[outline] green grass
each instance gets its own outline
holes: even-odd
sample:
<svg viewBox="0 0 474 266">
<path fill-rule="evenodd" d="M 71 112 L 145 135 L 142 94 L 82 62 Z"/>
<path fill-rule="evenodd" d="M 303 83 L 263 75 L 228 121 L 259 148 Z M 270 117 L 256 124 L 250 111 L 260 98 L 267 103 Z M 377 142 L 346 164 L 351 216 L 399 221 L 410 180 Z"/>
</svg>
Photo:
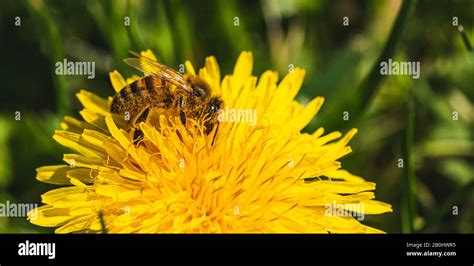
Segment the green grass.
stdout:
<svg viewBox="0 0 474 266">
<path fill-rule="evenodd" d="M 286 74 L 289 63 L 306 69 L 305 81 L 297 99 L 304 103 L 317 96 L 324 96 L 326 100 L 319 114 L 305 130 L 311 131 L 321 126 L 328 132 L 338 130 L 344 132 L 353 127 L 359 128 L 359 133 L 351 143 L 354 152 L 341 160 L 343 168 L 377 184 L 376 199 L 392 204 L 394 213 L 369 217 L 367 223 L 388 232 L 474 232 L 474 201 L 472 197 L 474 156 L 472 152 L 474 81 L 474 53 L 468 49 L 472 42 L 474 1 L 454 1 L 404 0 L 399 7 L 392 1 L 354 1 L 349 5 L 343 1 L 245 1 L 187 1 L 133 1 L 44 1 L 24 0 L 10 4 L 0 3 L 0 33 L 6 37 L 1 43 L 7 68 L 2 69 L 4 91 L 1 95 L 0 120 L 4 126 L 0 127 L 0 196 L 13 200 L 39 203 L 41 194 L 53 187 L 35 181 L 35 167 L 48 164 L 59 164 L 64 150 L 50 138 L 65 114 L 79 117 L 80 106 L 74 94 L 81 89 L 86 89 L 105 97 L 114 93 L 108 81 L 108 72 L 116 69 L 128 76 L 135 72 L 122 62 L 130 50 L 152 49 L 160 61 L 175 68 L 189 58 L 199 68 L 207 55 L 215 55 L 221 67 L 221 74 L 231 73 L 235 59 L 242 50 L 251 50 L 254 55 L 254 74 L 258 76 L 266 69 L 278 70 L 280 79 Z M 420 61 L 422 74 L 419 80 L 397 76 L 380 76 L 379 63 L 388 59 Z M 96 60 L 96 77 L 93 81 L 83 77 L 54 75 L 54 63 L 64 59 L 81 61 Z M 30 225 L 6 220 L 0 226 L 3 231 L 53 232 Z M 466 31 L 463 36 L 451 22 L 455 14 Z M 21 27 L 12 27 L 11 18 L 17 16 L 23 18 Z M 12 120 L 15 111 L 22 111 L 23 121 Z M 341 20 L 345 16 L 350 16 L 350 26 L 344 27 Z M 459 216 L 452 216 L 452 205 L 459 206 Z M 404 169 L 397 168 L 398 158 L 404 159 Z M 349 111 L 350 117 L 348 121 L 342 119 L 343 111 Z M 459 112 L 459 120 L 452 120 L 453 111 Z M 130 26 L 123 25 L 125 16 L 130 18 Z M 239 18 L 239 26 L 234 25 L 234 17 Z"/>
</svg>

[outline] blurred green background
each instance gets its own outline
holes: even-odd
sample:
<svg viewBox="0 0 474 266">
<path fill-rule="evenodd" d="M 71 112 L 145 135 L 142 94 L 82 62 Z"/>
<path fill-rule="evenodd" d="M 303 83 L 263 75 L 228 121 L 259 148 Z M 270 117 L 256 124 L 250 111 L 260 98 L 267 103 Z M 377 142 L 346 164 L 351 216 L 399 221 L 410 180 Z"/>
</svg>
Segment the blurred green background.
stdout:
<svg viewBox="0 0 474 266">
<path fill-rule="evenodd" d="M 308 71 L 298 101 L 305 102 L 318 95 L 326 97 L 326 101 L 321 111 L 308 127 L 307 132 L 323 125 L 327 132 L 358 127 L 359 133 L 351 143 L 354 152 L 342 160 L 343 168 L 377 183 L 376 198 L 393 205 L 394 213 L 367 217 L 365 223 L 390 233 L 411 232 L 436 233 L 474 233 L 473 112 L 474 56 L 463 41 L 453 18 L 463 25 L 468 39 L 473 44 L 473 21 L 474 1 L 359 1 L 351 0 L 315 1 L 309 0 L 279 1 L 275 0 L 249 1 L 220 0 L 192 1 L 12 1 L 0 1 L 1 74 L 0 139 L 0 202 L 39 203 L 41 194 L 55 187 L 35 181 L 35 170 L 38 166 L 62 163 L 62 154 L 67 151 L 51 138 L 65 113 L 77 117 L 81 107 L 74 94 L 83 88 L 103 96 L 113 95 L 107 72 L 116 69 L 127 75 L 134 72 L 122 62 L 130 50 L 152 49 L 160 61 L 175 68 L 189 58 L 196 66 L 201 66 L 208 55 L 215 55 L 221 67 L 221 73 L 230 73 L 240 50 L 251 50 L 254 56 L 254 74 L 259 75 L 266 69 L 278 70 L 282 78 L 291 65 L 303 67 Z M 379 76 L 378 60 L 389 57 L 398 60 L 421 61 L 421 78 L 413 79 L 409 76 Z M 85 76 L 59 76 L 54 74 L 55 63 L 65 58 L 71 61 L 94 61 L 96 65 L 96 79 L 90 80 Z M 51 228 L 42 228 L 31 225 L 23 218 L 0 217 L 0 232 L 53 232 Z M 16 111 L 21 111 L 21 121 L 14 120 Z M 124 26 L 125 16 L 130 18 L 130 26 Z M 404 159 L 404 168 L 398 168 L 399 159 Z M 16 17 L 20 17 L 21 25 L 15 26 Z M 453 215 L 453 206 L 458 207 L 458 215 Z M 342 119 L 345 111 L 350 115 L 348 120 Z M 345 15 L 350 25 L 343 25 Z"/>
</svg>

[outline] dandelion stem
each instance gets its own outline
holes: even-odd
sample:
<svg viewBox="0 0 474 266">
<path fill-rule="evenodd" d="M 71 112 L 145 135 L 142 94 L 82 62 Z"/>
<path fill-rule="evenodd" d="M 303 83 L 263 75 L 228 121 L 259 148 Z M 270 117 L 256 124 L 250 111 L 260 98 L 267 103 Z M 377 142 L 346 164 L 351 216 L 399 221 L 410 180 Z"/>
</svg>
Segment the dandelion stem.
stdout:
<svg viewBox="0 0 474 266">
<path fill-rule="evenodd" d="M 131 20 L 133 20 L 134 21 L 130 21 L 130 25 L 126 27 L 127 33 L 131 46 L 132 50 L 141 51 L 145 50 L 145 47 L 142 36 L 139 29 L 138 24 L 138 19 L 136 3 L 131 1 L 132 0 L 128 0 L 127 3 L 127 8 L 128 10 L 127 14 L 129 14 Z"/>
<path fill-rule="evenodd" d="M 383 75 L 380 75 L 380 62 L 386 61 L 390 58 L 394 56 L 406 30 L 410 21 L 415 11 L 416 0 L 405 0 L 403 2 L 392 30 L 385 46 L 382 52 L 370 71 L 369 75 L 367 76 L 357 92 L 363 94 L 355 98 L 361 100 L 361 101 L 358 107 L 361 108 L 367 105 L 367 104 L 371 99 L 382 80 Z"/>
<path fill-rule="evenodd" d="M 181 1 L 170 1 L 169 7 L 173 15 L 170 20 L 172 27 L 175 31 L 176 39 L 175 46 L 179 47 L 179 49 L 174 51 L 178 52 L 178 59 L 182 60 L 184 58 L 193 58 L 192 45 L 193 41 L 193 34 L 194 30 L 193 28 L 194 24 L 190 21 L 190 17 L 188 13 L 187 6 Z"/>
<path fill-rule="evenodd" d="M 45 4 L 41 1 L 27 1 L 27 5 L 28 11 L 32 14 L 32 18 L 37 21 L 38 29 L 39 31 L 44 33 L 48 44 L 50 58 L 53 67 L 56 62 L 63 61 L 64 57 L 64 52 L 59 31 L 56 25 L 59 25 L 54 20 Z M 65 76 L 61 75 L 54 75 L 55 71 L 51 70 L 56 92 L 57 104 L 58 102 L 57 109 L 59 114 L 64 115 L 69 111 L 70 105 L 67 82 Z"/>
<path fill-rule="evenodd" d="M 414 13 L 416 4 L 416 0 L 405 0 L 403 2 L 389 37 L 382 52 L 370 70 L 369 74 L 359 88 L 360 97 L 355 98 L 360 100 L 357 110 L 368 106 L 369 101 L 371 100 L 383 77 L 380 73 L 380 62 L 386 61 L 394 56 L 407 28 L 408 25 Z"/>
<path fill-rule="evenodd" d="M 158 51 L 158 60 L 166 62 L 176 62 L 176 52 L 175 43 L 172 26 L 171 27 L 170 17 L 172 15 L 167 5 L 162 1 L 157 1 L 155 7 L 156 18 L 154 34 L 161 37 L 159 38 L 151 38 L 154 45 L 155 50 Z"/>
<path fill-rule="evenodd" d="M 369 109 L 371 101 L 384 76 L 380 74 L 380 63 L 386 61 L 394 56 L 406 30 L 413 16 L 416 5 L 416 0 L 405 0 L 402 4 L 389 36 L 381 53 L 367 75 L 358 88 L 347 93 L 343 103 L 338 106 L 331 112 L 329 116 L 333 117 L 341 117 L 344 111 L 348 111 L 351 117 L 357 117 L 360 119 L 352 119 L 348 122 L 353 124 L 359 122 L 362 114 L 364 114 Z M 337 124 L 340 119 L 328 119 L 326 122 L 326 128 L 332 128 L 337 127 Z"/>
<path fill-rule="evenodd" d="M 98 27 L 99 31 L 106 42 L 111 49 L 115 63 L 120 62 L 127 55 L 126 51 L 130 49 L 129 42 L 124 23 L 124 10 L 119 2 L 120 1 L 108 1 L 104 2 L 92 1 L 87 6 Z"/>
<path fill-rule="evenodd" d="M 343 110 L 350 110 L 351 117 L 359 117 L 361 113 L 369 107 L 372 99 L 384 76 L 380 74 L 380 62 L 385 62 L 394 56 L 406 30 L 414 14 L 416 4 L 416 0 L 405 0 L 403 2 L 389 37 L 380 55 L 375 62 L 367 76 L 361 84 L 358 89 L 353 91 L 351 96 L 346 99 L 349 104 L 340 106 L 347 108 Z M 338 113 L 341 114 L 342 110 Z"/>
<path fill-rule="evenodd" d="M 414 226 L 414 220 L 416 212 L 416 181 L 414 164 L 413 151 L 414 127 L 414 117 L 415 115 L 413 99 L 411 90 L 408 91 L 406 114 L 406 127 L 403 133 L 402 151 L 405 163 L 404 168 L 403 182 L 401 205 L 402 233 L 409 233 L 413 232 Z"/>
</svg>

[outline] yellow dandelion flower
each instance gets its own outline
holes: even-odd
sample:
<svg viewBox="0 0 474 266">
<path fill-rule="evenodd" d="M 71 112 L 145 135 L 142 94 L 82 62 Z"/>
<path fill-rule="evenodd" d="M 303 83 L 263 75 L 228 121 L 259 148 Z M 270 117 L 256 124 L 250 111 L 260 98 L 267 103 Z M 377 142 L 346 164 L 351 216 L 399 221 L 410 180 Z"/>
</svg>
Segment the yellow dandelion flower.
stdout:
<svg viewBox="0 0 474 266">
<path fill-rule="evenodd" d="M 31 212 L 28 219 L 37 226 L 56 227 L 55 233 L 86 232 L 101 232 L 101 216 L 108 233 L 233 232 L 320 233 L 377 233 L 382 231 L 362 224 L 359 218 L 369 214 L 379 214 L 392 211 L 390 205 L 374 200 L 375 184 L 341 169 L 341 164 L 337 160 L 351 152 L 348 143 L 358 130 L 353 129 L 343 136 L 339 131 L 324 135 L 322 127 L 311 134 L 300 132 L 317 113 L 324 101 L 322 97 L 317 97 L 304 106 L 294 99 L 303 82 L 305 71 L 297 67 L 279 82 L 277 72 L 266 71 L 259 78 L 252 76 L 253 59 L 251 52 L 242 52 L 231 75 L 227 75 L 221 80 L 220 69 L 214 56 L 206 58 L 204 67 L 197 72 L 189 61 L 185 63 L 187 75 L 197 75 L 209 84 L 214 94 L 220 96 L 227 110 L 249 110 L 255 114 L 256 121 L 222 121 L 212 145 L 213 134 L 204 134 L 203 126 L 197 121 L 190 121 L 194 126 L 183 127 L 178 118 L 164 116 L 152 109 L 147 120 L 139 125 L 144 137 L 138 146 L 128 131 L 129 126 L 110 111 L 111 97 L 104 99 L 86 91 L 80 91 L 77 95 L 84 108 L 80 113 L 83 121 L 67 116 L 52 138 L 75 153 L 63 155 L 66 165 L 43 166 L 37 169 L 37 179 L 43 182 L 64 186 L 41 195 L 44 205 Z M 109 76 L 116 92 L 139 77 L 125 79 L 115 70 Z M 145 56 L 155 59 L 153 54 L 147 50 Z M 233 112 L 233 119 L 242 117 Z"/>
</svg>

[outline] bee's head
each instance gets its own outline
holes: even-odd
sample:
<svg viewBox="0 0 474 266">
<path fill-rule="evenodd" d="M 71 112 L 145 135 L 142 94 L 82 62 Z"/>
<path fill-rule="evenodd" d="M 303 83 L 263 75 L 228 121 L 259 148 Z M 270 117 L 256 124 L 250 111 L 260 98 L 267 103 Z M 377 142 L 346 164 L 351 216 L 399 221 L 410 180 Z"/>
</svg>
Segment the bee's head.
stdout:
<svg viewBox="0 0 474 266">
<path fill-rule="evenodd" d="M 201 118 L 208 121 L 214 121 L 216 117 L 217 118 L 219 110 L 220 110 L 222 105 L 222 100 L 218 97 L 216 95 L 205 100 L 204 104 L 204 108 L 202 110 L 201 114 Z"/>
<path fill-rule="evenodd" d="M 222 100 L 215 96 L 211 97 L 206 101 L 205 106 L 205 111 L 203 115 L 203 117 L 205 120 L 205 124 L 204 124 L 206 128 L 205 131 L 206 134 L 209 134 L 217 121 L 218 115 L 222 105 Z"/>
<path fill-rule="evenodd" d="M 210 90 L 209 86 L 205 81 L 201 80 L 198 76 L 193 76 L 195 77 L 190 77 L 188 81 L 193 90 L 192 92 L 193 96 L 199 97 L 203 98 L 209 95 L 210 95 Z"/>
<path fill-rule="evenodd" d="M 208 116 L 214 117 L 221 108 L 222 102 L 218 97 L 214 96 L 215 97 L 210 97 L 206 104 L 206 112 Z"/>
</svg>

